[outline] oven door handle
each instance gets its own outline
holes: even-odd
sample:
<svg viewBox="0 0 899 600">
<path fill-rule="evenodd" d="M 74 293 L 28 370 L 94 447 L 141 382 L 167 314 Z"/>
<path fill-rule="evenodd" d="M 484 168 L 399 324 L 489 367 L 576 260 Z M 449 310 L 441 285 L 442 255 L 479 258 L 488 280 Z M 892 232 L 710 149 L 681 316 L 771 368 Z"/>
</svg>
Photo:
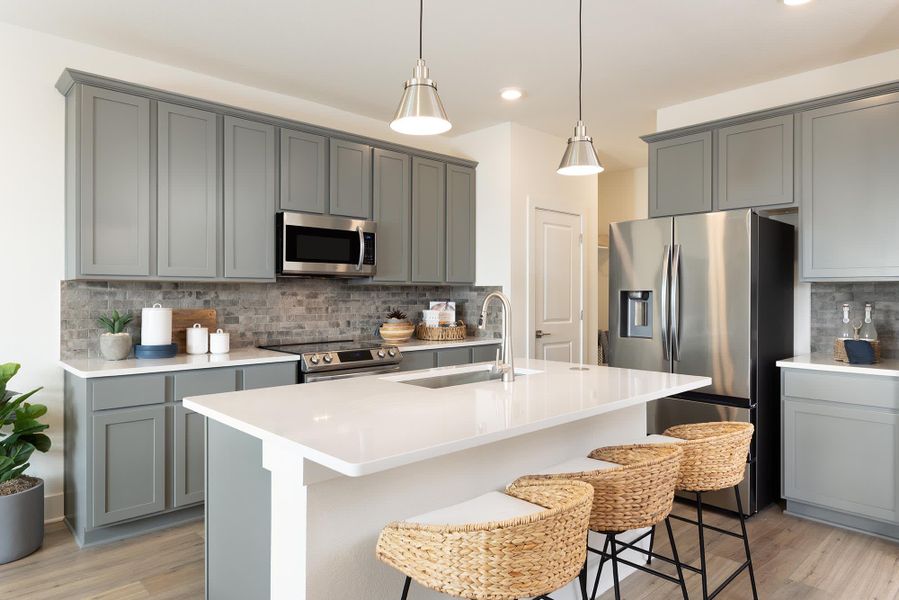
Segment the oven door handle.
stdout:
<svg viewBox="0 0 899 600">
<path fill-rule="evenodd" d="M 400 364 L 364 369 L 347 373 L 342 373 L 335 371 L 305 374 L 305 382 L 308 383 L 336 380 L 375 375 L 383 375 L 400 371 Z"/>
<path fill-rule="evenodd" d="M 359 252 L 358 261 L 355 267 L 357 271 L 361 271 L 364 259 L 365 247 L 363 228 L 357 225 L 356 230 L 358 234 L 359 244 Z"/>
</svg>

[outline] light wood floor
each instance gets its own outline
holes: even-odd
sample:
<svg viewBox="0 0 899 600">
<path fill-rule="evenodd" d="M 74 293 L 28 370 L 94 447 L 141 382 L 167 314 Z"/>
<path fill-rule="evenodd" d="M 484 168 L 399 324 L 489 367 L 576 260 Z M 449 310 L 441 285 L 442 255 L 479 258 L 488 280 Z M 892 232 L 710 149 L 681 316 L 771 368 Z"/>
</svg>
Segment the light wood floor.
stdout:
<svg viewBox="0 0 899 600">
<path fill-rule="evenodd" d="M 39 600 L 137 600 L 147 598 L 171 600 L 201 599 L 203 595 L 203 523 L 196 523 L 80 551 L 62 523 L 48 525 L 44 547 L 30 557 L 0 567 L 0 598 Z M 773 505 L 748 522 L 760 598 L 764 600 L 882 600 L 899 599 L 899 544 L 784 515 L 779 507 Z M 742 561 L 742 546 L 739 540 L 711 532 L 707 537 L 712 587 Z M 622 596 L 627 600 L 676 600 L 681 597 L 676 585 L 639 572 L 625 579 Z M 678 547 L 683 559 L 698 562 L 695 527 L 673 520 Z M 719 598 L 730 600 L 751 599 L 748 575 L 742 573 Z M 737 522 L 722 515 L 707 513 L 707 521 L 718 526 L 734 526 Z M 691 596 L 698 599 L 700 586 L 698 575 L 686 575 Z M 658 538 L 657 548 L 665 554 L 669 553 L 665 533 Z M 674 512 L 689 515 L 689 507 L 678 504 Z M 602 600 L 614 598 L 611 591 L 602 596 Z"/>
</svg>

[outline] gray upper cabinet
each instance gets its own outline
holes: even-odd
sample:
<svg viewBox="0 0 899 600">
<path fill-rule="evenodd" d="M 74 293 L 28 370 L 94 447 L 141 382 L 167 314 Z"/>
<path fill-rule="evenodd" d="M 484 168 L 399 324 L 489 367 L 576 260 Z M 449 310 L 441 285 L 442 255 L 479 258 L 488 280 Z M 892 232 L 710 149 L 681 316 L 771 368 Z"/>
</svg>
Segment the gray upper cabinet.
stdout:
<svg viewBox="0 0 899 600">
<path fill-rule="evenodd" d="M 115 410 L 93 415 L 92 461 L 93 481 L 93 526 L 97 527 L 162 511 L 165 507 L 165 406 L 153 406 L 140 408 Z"/>
<path fill-rule="evenodd" d="M 446 198 L 445 193 L 446 165 L 438 161 L 413 156 L 412 164 L 412 281 L 424 283 L 443 283 L 446 278 Z"/>
<path fill-rule="evenodd" d="M 301 211 L 321 214 L 325 213 L 328 196 L 328 141 L 326 137 L 289 129 L 280 129 L 280 152 L 280 206 L 281 210 Z"/>
<path fill-rule="evenodd" d="M 789 205 L 793 203 L 793 114 L 721 128 L 718 132 L 717 201 L 716 209 L 721 210 L 776 205 Z"/>
<path fill-rule="evenodd" d="M 224 122 L 224 277 L 255 279 L 273 279 L 275 274 L 274 244 L 275 224 L 275 130 L 273 126 L 233 117 L 226 116 Z"/>
<path fill-rule="evenodd" d="M 371 146 L 332 138 L 330 142 L 330 214 L 370 220 L 372 211 L 372 177 Z"/>
<path fill-rule="evenodd" d="M 802 146 L 802 169 L 800 227 L 802 242 L 802 275 L 805 280 L 899 279 L 899 197 L 899 92 L 802 112 L 801 116 Z"/>
<path fill-rule="evenodd" d="M 373 217 L 378 227 L 376 251 L 377 272 L 373 280 L 383 282 L 407 282 L 411 280 L 412 209 L 411 192 L 411 160 L 408 155 L 376 148 L 373 152 Z"/>
<path fill-rule="evenodd" d="M 70 263 L 69 276 L 146 276 L 150 274 L 150 100 L 119 92 L 85 86 L 81 89 L 80 116 L 71 123 L 67 135 L 77 148 L 70 146 L 70 161 L 77 161 L 78 178 L 69 177 L 70 206 L 67 221 L 70 252 L 75 251 L 78 257 Z M 80 120 L 80 139 L 76 139 L 78 122 Z M 81 185 L 75 189 L 74 181 L 79 180 Z"/>
<path fill-rule="evenodd" d="M 712 210 L 712 132 L 702 132 L 697 134 L 651 143 L 649 147 L 649 217 L 708 212 Z"/>
<path fill-rule="evenodd" d="M 218 273 L 218 249 L 220 213 L 217 119 L 214 113 L 160 102 L 157 111 L 157 219 L 157 267 L 159 276 L 192 277 L 216 277 Z"/>
<path fill-rule="evenodd" d="M 475 203 L 475 169 L 449 164 L 446 168 L 446 281 L 450 283 L 475 283 L 475 225 L 476 208 Z"/>
</svg>

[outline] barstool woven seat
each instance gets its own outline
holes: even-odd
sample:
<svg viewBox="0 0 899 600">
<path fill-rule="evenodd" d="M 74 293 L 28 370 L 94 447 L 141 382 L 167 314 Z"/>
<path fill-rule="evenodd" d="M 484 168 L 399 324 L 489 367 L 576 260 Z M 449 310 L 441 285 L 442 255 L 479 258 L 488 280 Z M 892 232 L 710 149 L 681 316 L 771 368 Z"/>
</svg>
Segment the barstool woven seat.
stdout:
<svg viewBox="0 0 899 600">
<path fill-rule="evenodd" d="M 381 532 L 376 549 L 378 558 L 407 576 L 402 596 L 406 599 L 411 580 L 444 594 L 470 600 L 515 600 L 527 597 L 543 596 L 567 584 L 577 576 L 585 562 L 587 533 L 593 494 L 593 487 L 581 482 L 565 480 L 561 481 L 532 481 L 513 484 L 505 490 L 509 496 L 534 506 L 519 516 L 496 521 L 442 524 L 431 522 L 442 515 L 458 515 L 460 511 L 438 511 L 421 523 L 413 520 L 389 523 Z"/>
<path fill-rule="evenodd" d="M 752 423 L 738 422 L 711 422 L 679 425 L 668 428 L 664 433 L 668 443 L 676 442 L 683 450 L 677 489 L 684 491 L 711 491 L 729 488 L 739 484 L 744 478 L 746 462 L 754 430 Z"/>
</svg>

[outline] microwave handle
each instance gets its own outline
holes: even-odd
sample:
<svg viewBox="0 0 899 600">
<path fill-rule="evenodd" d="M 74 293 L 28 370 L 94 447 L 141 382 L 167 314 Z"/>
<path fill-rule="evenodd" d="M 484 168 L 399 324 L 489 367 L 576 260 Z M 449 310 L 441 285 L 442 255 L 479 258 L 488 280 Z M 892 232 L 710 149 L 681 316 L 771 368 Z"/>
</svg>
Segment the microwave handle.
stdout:
<svg viewBox="0 0 899 600">
<path fill-rule="evenodd" d="M 365 247 L 365 243 L 363 230 L 361 226 L 357 226 L 356 230 L 358 234 L 359 242 L 359 254 L 358 261 L 355 268 L 359 272 L 362 268 L 364 259 Z"/>
</svg>

